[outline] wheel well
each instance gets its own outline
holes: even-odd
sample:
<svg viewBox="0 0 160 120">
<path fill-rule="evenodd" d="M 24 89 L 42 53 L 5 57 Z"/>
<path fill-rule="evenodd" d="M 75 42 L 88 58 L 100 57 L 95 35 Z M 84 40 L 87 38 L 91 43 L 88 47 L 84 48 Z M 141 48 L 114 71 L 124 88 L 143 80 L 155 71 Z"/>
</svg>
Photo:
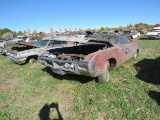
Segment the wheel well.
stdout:
<svg viewBox="0 0 160 120">
<path fill-rule="evenodd" d="M 110 66 L 110 70 L 112 70 L 114 67 L 115 69 L 115 67 L 117 63 L 117 62 L 115 58 L 110 58 L 109 61 Z"/>
<path fill-rule="evenodd" d="M 31 58 L 34 58 L 36 61 L 38 57 L 37 55 L 31 55 L 33 56 L 29 56 L 27 59 L 28 62 Z"/>
</svg>

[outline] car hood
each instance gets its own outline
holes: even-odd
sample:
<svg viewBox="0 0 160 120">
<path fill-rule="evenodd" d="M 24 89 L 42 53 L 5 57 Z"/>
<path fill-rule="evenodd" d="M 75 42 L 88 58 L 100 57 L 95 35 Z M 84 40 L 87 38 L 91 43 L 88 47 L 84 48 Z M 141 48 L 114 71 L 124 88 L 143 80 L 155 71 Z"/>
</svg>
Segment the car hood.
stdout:
<svg viewBox="0 0 160 120">
<path fill-rule="evenodd" d="M 27 46 L 34 46 L 39 47 L 37 46 L 32 42 L 18 42 L 8 41 L 10 42 L 6 42 L 5 47 L 10 46 L 14 46 L 14 47 L 22 45 L 22 46 L 26 45 Z"/>
<path fill-rule="evenodd" d="M 37 52 L 46 51 L 47 47 L 45 45 L 44 47 L 36 48 L 29 49 L 27 50 L 17 52 L 23 54 L 28 53 L 32 53 Z"/>
</svg>

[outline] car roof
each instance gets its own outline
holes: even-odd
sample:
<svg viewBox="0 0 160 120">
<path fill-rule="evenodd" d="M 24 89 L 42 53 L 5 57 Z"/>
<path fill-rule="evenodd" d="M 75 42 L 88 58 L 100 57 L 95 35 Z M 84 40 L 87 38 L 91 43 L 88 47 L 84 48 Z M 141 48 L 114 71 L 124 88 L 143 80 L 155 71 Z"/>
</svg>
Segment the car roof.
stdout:
<svg viewBox="0 0 160 120">
<path fill-rule="evenodd" d="M 88 37 L 84 37 L 83 39 L 83 37 L 71 36 L 51 36 L 43 38 L 42 40 L 52 40 L 63 41 L 67 41 L 79 43 L 93 42 L 108 43 L 113 45 L 108 38 L 109 37 L 115 37 L 118 41 L 120 37 L 120 36 L 124 36 L 122 35 L 120 35 L 116 33 L 114 34 L 99 34 L 92 36 Z"/>
</svg>

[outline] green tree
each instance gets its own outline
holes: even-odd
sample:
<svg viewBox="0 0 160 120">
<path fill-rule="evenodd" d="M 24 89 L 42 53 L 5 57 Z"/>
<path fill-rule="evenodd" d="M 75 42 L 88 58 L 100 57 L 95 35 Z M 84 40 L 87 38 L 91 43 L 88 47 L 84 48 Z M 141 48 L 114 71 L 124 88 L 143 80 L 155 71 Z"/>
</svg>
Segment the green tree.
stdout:
<svg viewBox="0 0 160 120">
<path fill-rule="evenodd" d="M 40 38 L 42 38 L 46 35 L 45 34 L 44 32 L 40 32 L 38 33 Z"/>
<path fill-rule="evenodd" d="M 17 35 L 16 31 L 13 31 L 13 37 L 16 37 Z"/>
<path fill-rule="evenodd" d="M 23 32 L 22 31 L 18 31 L 17 35 L 23 35 Z"/>
<path fill-rule="evenodd" d="M 98 30 L 101 32 L 106 32 L 108 30 L 104 27 L 102 27 Z"/>
<path fill-rule="evenodd" d="M 124 31 L 125 27 L 123 26 L 119 26 L 118 30 L 120 31 Z"/>
<path fill-rule="evenodd" d="M 131 25 L 127 28 L 130 30 L 135 30 L 137 28 L 135 26 Z"/>
<path fill-rule="evenodd" d="M 3 38 L 13 38 L 13 34 L 11 32 L 7 32 L 3 34 L 2 37 Z"/>
<path fill-rule="evenodd" d="M 1 38 L 3 34 L 8 32 L 13 33 L 10 29 L 6 28 L 2 29 L 0 29 L 0 36 Z"/>
<path fill-rule="evenodd" d="M 139 29 L 144 30 L 146 28 L 144 24 L 140 24 L 142 25 L 139 25 Z"/>
<path fill-rule="evenodd" d="M 95 32 L 99 31 L 95 28 L 91 31 Z"/>
</svg>

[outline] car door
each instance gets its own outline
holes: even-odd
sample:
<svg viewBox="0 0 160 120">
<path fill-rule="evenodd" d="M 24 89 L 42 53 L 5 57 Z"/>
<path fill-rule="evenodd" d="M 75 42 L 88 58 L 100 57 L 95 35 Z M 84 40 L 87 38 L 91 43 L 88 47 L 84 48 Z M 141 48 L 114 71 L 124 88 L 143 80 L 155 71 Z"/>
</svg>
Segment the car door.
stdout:
<svg viewBox="0 0 160 120">
<path fill-rule="evenodd" d="M 132 58 L 133 57 L 135 52 L 134 51 L 134 45 L 130 39 L 129 39 L 125 36 L 120 36 L 120 45 L 123 47 L 125 56 L 125 60 L 128 60 Z"/>
</svg>

